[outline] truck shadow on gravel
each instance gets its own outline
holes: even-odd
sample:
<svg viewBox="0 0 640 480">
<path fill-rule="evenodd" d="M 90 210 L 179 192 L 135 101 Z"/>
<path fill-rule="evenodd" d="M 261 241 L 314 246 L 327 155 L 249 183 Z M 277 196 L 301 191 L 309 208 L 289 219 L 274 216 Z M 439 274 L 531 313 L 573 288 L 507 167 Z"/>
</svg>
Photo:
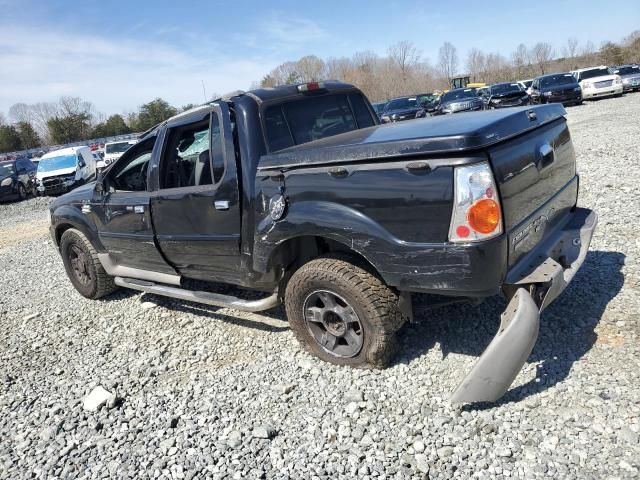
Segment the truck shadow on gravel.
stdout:
<svg viewBox="0 0 640 480">
<path fill-rule="evenodd" d="M 491 408 L 501 404 L 519 401 L 529 396 L 543 391 L 563 381 L 569 374 L 574 363 L 582 358 L 596 342 L 595 328 L 601 320 L 608 303 L 619 293 L 625 281 L 621 270 L 625 260 L 625 254 L 609 251 L 590 251 L 584 263 L 571 284 L 552 305 L 545 310 L 541 317 L 539 336 L 535 346 L 527 362 L 538 364 L 535 378 L 524 384 L 511 389 L 498 403 L 472 405 L 467 408 Z M 401 333 L 401 352 L 397 358 L 398 362 L 407 362 L 418 357 L 439 343 L 444 357 L 453 352 L 475 357 L 479 357 L 497 332 L 500 321 L 500 316 L 506 305 L 505 299 L 497 297 L 489 299 L 481 305 L 457 304 L 417 313 L 416 318 L 419 322 L 407 326 Z M 460 374 L 460 381 L 472 366 Z M 419 303 L 419 296 L 414 302 Z"/>
</svg>

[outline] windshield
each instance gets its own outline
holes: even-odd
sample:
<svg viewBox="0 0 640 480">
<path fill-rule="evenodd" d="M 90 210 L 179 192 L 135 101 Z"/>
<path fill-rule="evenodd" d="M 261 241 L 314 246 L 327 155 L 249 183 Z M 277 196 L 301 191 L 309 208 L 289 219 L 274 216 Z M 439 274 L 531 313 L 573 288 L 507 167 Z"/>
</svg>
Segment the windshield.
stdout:
<svg viewBox="0 0 640 480">
<path fill-rule="evenodd" d="M 13 162 L 6 162 L 4 163 L 0 163 L 0 178 L 11 175 L 15 173 L 15 168 Z"/>
<path fill-rule="evenodd" d="M 107 144 L 105 146 L 105 150 L 106 154 L 121 153 L 125 152 L 128 148 L 132 146 L 129 142 L 117 142 L 119 143 L 115 143 Z"/>
<path fill-rule="evenodd" d="M 490 87 L 491 93 L 493 95 L 497 95 L 517 92 L 521 92 L 521 87 L 516 83 L 505 83 L 501 84 L 497 84 Z"/>
<path fill-rule="evenodd" d="M 572 84 L 576 83 L 575 77 L 571 74 L 567 73 L 568 74 L 559 74 L 546 76 L 540 78 L 540 87 L 546 87 L 559 85 Z"/>
<path fill-rule="evenodd" d="M 37 172 L 48 172 L 57 170 L 62 169 L 75 168 L 77 164 L 77 156 L 73 154 L 67 154 L 48 158 L 44 158 L 39 161 L 37 168 Z"/>
<path fill-rule="evenodd" d="M 423 94 L 425 95 L 420 95 L 417 97 L 418 101 L 418 104 L 423 105 L 431 105 L 437 102 L 438 98 L 440 98 L 436 95 L 432 94 Z"/>
<path fill-rule="evenodd" d="M 414 108 L 418 107 L 417 98 L 415 97 L 408 97 L 406 98 L 400 98 L 389 101 L 385 107 L 385 111 L 388 111 L 404 109 Z"/>
<path fill-rule="evenodd" d="M 629 67 L 623 67 L 619 69 L 618 69 L 617 73 L 620 75 L 625 75 L 636 74 L 640 73 L 640 67 L 635 67 L 631 66 Z"/>
<path fill-rule="evenodd" d="M 592 69 L 581 72 L 579 72 L 579 80 L 581 81 L 587 79 L 596 77 L 609 75 L 610 73 L 608 68 L 594 68 L 596 69 Z"/>
<path fill-rule="evenodd" d="M 469 98 L 473 98 L 477 96 L 476 89 L 470 88 L 465 89 L 458 89 L 450 91 L 442 95 L 441 99 L 441 103 L 445 103 L 447 102 Z"/>
</svg>

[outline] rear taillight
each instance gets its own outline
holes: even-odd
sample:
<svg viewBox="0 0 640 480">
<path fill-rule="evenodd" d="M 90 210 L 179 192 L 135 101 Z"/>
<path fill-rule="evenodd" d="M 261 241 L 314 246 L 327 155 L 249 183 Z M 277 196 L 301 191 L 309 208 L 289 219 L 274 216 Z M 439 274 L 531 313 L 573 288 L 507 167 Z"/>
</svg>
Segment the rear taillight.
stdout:
<svg viewBox="0 0 640 480">
<path fill-rule="evenodd" d="M 487 162 L 483 162 L 472 165 L 454 168 L 454 201 L 449 236 L 450 242 L 468 242 L 484 240 L 500 235 L 503 231 L 502 227 L 501 208 L 492 172 Z"/>
</svg>

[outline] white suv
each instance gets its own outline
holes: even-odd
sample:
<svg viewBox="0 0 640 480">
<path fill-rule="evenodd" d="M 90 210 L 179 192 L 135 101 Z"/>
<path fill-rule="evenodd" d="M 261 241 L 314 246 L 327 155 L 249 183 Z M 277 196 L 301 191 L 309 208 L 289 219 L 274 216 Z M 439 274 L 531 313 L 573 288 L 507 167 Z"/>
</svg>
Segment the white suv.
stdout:
<svg viewBox="0 0 640 480">
<path fill-rule="evenodd" d="M 593 67 L 577 70 L 571 72 L 575 77 L 582 89 L 582 95 L 583 99 L 589 99 L 615 95 L 620 96 L 623 92 L 623 84 L 620 76 L 612 73 L 607 66 L 601 66 L 597 67 Z"/>
</svg>

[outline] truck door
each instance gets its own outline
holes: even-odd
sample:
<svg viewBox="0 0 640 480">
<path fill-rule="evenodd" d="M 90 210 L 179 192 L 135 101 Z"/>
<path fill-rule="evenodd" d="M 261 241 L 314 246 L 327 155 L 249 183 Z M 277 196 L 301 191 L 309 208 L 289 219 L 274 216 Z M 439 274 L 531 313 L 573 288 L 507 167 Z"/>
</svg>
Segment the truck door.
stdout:
<svg viewBox="0 0 640 480">
<path fill-rule="evenodd" d="M 167 127 L 163 151 L 160 160 L 158 175 L 158 190 L 151 200 L 151 207 L 156 239 L 164 256 L 182 274 L 191 278 L 213 281 L 232 281 L 239 277 L 240 255 L 240 223 L 241 219 L 240 202 L 233 137 L 228 106 L 223 101 L 209 110 L 173 120 Z"/>
<path fill-rule="evenodd" d="M 160 154 L 155 135 L 142 141 L 127 151 L 105 175 L 104 183 L 105 192 L 92 203 L 89 214 L 94 214 L 99 237 L 110 256 L 113 263 L 120 266 L 175 275 L 175 271 L 164 259 L 155 246 L 149 206 L 150 193 L 147 187 L 148 171 L 152 156 Z"/>
</svg>

